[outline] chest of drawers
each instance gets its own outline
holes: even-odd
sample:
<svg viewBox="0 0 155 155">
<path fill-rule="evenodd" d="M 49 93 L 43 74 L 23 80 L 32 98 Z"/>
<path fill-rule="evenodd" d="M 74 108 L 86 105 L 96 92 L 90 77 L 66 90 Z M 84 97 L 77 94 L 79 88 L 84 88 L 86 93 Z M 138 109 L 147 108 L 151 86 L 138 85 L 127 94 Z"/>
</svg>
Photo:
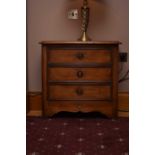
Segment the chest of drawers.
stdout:
<svg viewBox="0 0 155 155">
<path fill-rule="evenodd" d="M 118 50 L 120 42 L 116 41 L 106 42 L 58 42 L 42 41 L 42 80 L 43 102 L 43 114 L 46 116 L 50 116 L 61 111 L 77 112 L 79 111 L 84 112 L 88 112 L 97 111 L 102 113 L 110 117 L 115 117 L 117 112 L 117 108 L 118 70 Z"/>
</svg>

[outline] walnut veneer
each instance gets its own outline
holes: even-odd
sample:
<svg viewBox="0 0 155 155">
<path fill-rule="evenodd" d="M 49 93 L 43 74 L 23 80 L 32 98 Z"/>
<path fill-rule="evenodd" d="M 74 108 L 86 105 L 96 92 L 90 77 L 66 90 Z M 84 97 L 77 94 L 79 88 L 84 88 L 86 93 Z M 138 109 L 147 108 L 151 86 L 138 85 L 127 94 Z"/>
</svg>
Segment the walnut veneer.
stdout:
<svg viewBox="0 0 155 155">
<path fill-rule="evenodd" d="M 49 116 L 61 111 L 65 111 L 76 112 L 80 111 L 85 112 L 98 111 L 112 117 L 116 116 L 117 109 L 118 91 L 117 93 L 118 85 L 118 50 L 120 42 L 116 41 L 106 42 L 56 42 L 42 41 L 42 78 L 43 100 L 43 113 L 45 116 Z"/>
</svg>

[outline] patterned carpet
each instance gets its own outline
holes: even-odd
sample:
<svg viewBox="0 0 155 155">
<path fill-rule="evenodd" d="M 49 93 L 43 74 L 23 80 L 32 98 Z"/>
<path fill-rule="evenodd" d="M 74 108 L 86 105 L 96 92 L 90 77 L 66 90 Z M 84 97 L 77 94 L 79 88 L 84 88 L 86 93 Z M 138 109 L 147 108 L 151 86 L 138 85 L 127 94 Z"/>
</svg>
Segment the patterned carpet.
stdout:
<svg viewBox="0 0 155 155">
<path fill-rule="evenodd" d="M 56 116 L 51 118 L 35 117 L 27 117 L 27 155 L 128 155 L 129 149 L 129 132 L 128 134 L 129 126 L 129 122 L 128 118 L 124 118 L 110 119 L 99 117 L 85 117 L 87 116 L 81 117 L 58 117 Z"/>
</svg>

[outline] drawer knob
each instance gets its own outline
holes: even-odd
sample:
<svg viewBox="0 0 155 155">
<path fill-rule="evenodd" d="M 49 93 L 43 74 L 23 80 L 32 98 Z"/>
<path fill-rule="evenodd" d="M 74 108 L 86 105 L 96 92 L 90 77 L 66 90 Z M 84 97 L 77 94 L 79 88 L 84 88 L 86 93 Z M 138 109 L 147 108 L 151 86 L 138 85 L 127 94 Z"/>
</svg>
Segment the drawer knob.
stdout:
<svg viewBox="0 0 155 155">
<path fill-rule="evenodd" d="M 76 89 L 77 96 L 78 95 L 80 95 L 78 96 L 83 95 L 83 90 L 80 88 Z"/>
<path fill-rule="evenodd" d="M 78 78 L 82 78 L 83 76 L 83 72 L 82 71 L 78 71 L 77 74 L 77 75 Z"/>
<path fill-rule="evenodd" d="M 76 57 L 80 60 L 84 58 L 84 54 L 82 53 L 77 53 Z"/>
<path fill-rule="evenodd" d="M 80 111 L 81 110 L 81 106 L 79 105 L 77 105 L 78 110 Z"/>
</svg>

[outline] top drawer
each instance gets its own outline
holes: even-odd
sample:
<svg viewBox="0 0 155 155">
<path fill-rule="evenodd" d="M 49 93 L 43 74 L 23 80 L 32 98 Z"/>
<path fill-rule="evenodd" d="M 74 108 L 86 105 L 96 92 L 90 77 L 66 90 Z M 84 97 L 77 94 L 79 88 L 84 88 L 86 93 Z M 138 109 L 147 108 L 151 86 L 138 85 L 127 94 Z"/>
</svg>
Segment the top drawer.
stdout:
<svg viewBox="0 0 155 155">
<path fill-rule="evenodd" d="M 50 62 L 55 63 L 76 63 L 74 62 L 79 63 L 107 63 L 111 62 L 111 52 L 107 50 L 49 50 L 47 53 L 47 59 L 50 64 Z"/>
</svg>

